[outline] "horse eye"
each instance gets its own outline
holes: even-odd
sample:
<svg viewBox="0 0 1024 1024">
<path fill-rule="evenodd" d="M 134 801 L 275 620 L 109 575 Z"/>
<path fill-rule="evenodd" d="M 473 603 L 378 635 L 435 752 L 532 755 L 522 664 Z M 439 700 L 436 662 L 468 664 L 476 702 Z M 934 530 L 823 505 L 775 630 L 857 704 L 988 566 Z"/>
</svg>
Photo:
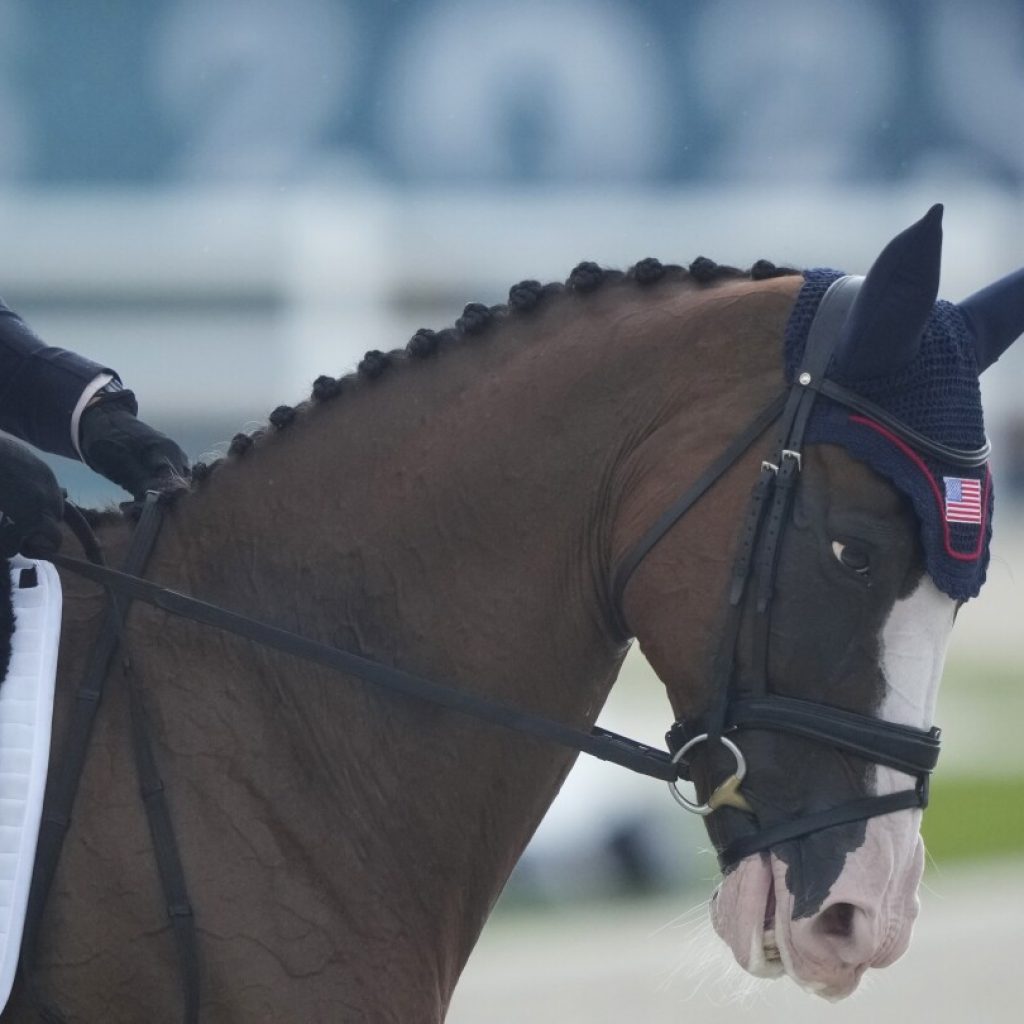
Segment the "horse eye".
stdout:
<svg viewBox="0 0 1024 1024">
<path fill-rule="evenodd" d="M 867 552 L 861 549 L 855 548 L 837 541 L 832 541 L 832 550 L 838 561 L 847 568 L 859 575 L 867 575 L 870 570 L 870 558 Z"/>
</svg>

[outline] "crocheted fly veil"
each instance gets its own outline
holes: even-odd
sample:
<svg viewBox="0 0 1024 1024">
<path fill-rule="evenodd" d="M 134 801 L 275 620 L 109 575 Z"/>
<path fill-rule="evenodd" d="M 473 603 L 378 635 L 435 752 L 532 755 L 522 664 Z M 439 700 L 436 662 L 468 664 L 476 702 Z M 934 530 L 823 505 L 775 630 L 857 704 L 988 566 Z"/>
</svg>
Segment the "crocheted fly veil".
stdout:
<svg viewBox="0 0 1024 1024">
<path fill-rule="evenodd" d="M 941 206 L 936 206 L 922 220 L 892 240 L 872 267 L 849 314 L 829 376 L 935 443 L 962 450 L 980 449 L 986 442 L 978 377 L 1024 329 L 1024 272 L 1019 272 L 961 303 L 936 302 L 941 251 Z M 989 467 L 964 468 L 915 449 L 881 423 L 821 396 L 816 404 L 806 435 L 806 441 L 839 444 L 890 482 L 909 499 L 918 517 L 926 568 L 940 590 L 960 601 L 976 596 L 984 582 L 989 556 L 993 494 Z M 819 268 L 808 272 L 786 329 L 786 377 L 791 382 L 799 371 L 811 321 L 827 289 L 842 273 Z"/>
</svg>

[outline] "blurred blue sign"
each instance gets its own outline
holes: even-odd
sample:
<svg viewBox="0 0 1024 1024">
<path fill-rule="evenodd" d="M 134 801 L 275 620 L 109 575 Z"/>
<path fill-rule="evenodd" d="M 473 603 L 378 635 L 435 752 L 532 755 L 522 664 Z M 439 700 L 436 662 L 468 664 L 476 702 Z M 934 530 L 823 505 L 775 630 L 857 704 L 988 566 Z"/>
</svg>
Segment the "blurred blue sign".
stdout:
<svg viewBox="0 0 1024 1024">
<path fill-rule="evenodd" d="M 813 0 L 292 0 L 0 0 L 0 182 L 93 183 L 342 181 L 363 178 L 416 182 L 497 182 L 893 181 L 942 173 L 1019 184 L 1024 178 L 1024 6 L 1014 0 L 861 0 L 852 4 Z"/>
</svg>

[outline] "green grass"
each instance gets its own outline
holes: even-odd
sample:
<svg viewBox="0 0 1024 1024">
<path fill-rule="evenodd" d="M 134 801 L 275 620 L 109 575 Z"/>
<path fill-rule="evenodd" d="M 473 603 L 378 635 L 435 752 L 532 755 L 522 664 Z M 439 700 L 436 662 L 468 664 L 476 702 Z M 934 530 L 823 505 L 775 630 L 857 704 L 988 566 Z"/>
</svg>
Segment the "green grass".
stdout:
<svg viewBox="0 0 1024 1024">
<path fill-rule="evenodd" d="M 975 858 L 996 857 L 1024 854 L 1024 776 L 992 777 L 959 776 L 944 778 L 940 772 L 932 784 L 930 804 L 924 816 L 922 832 L 930 855 L 939 864 Z"/>
</svg>

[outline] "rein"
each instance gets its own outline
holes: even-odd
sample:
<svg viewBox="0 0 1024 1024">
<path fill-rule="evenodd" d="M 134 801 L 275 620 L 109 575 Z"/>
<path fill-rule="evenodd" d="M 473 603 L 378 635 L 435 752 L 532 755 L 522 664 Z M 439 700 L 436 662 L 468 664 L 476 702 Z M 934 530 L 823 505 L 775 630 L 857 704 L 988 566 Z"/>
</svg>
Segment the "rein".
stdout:
<svg viewBox="0 0 1024 1024">
<path fill-rule="evenodd" d="M 668 753 L 596 726 L 588 733 L 552 719 L 526 712 L 491 698 L 485 698 L 364 657 L 155 584 L 136 575 L 56 553 L 52 558 L 55 565 L 103 585 L 111 592 L 158 608 L 170 614 L 216 628 L 253 642 L 361 679 L 382 689 L 429 702 L 460 713 L 586 753 L 656 779 L 673 782 L 679 774 Z"/>
</svg>

